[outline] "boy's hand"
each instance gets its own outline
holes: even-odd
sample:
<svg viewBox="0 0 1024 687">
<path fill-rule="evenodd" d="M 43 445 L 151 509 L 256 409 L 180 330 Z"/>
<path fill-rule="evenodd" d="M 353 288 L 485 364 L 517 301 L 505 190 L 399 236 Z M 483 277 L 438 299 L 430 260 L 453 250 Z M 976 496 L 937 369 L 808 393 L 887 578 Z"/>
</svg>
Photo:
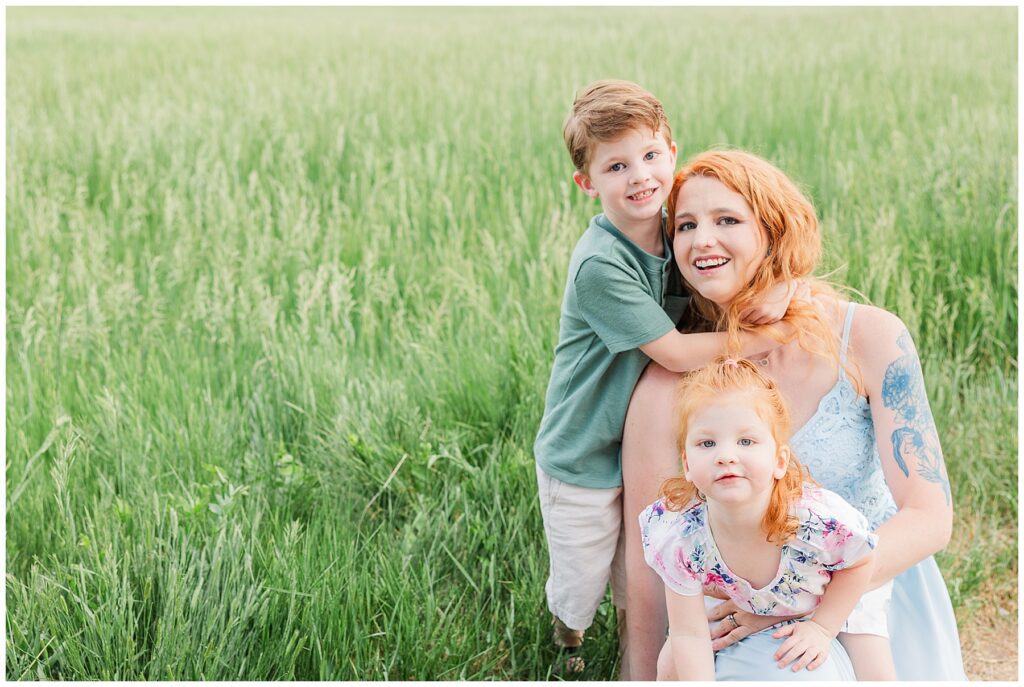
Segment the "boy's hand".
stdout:
<svg viewBox="0 0 1024 687">
<path fill-rule="evenodd" d="M 794 297 L 810 301 L 810 288 L 803 280 L 794 280 L 777 284 L 769 290 L 761 302 L 748 308 L 741 313 L 741 319 L 750 324 L 769 324 L 780 320 L 785 314 Z"/>
<path fill-rule="evenodd" d="M 779 668 L 783 668 L 794 660 L 799 659 L 793 666 L 793 672 L 797 672 L 806 666 L 808 670 L 813 670 L 821 665 L 827 659 L 832 640 L 836 637 L 823 627 L 812 620 L 808 620 L 791 624 L 781 628 L 773 634 L 773 638 L 789 637 L 776 652 L 774 657 L 778 662 Z"/>
</svg>

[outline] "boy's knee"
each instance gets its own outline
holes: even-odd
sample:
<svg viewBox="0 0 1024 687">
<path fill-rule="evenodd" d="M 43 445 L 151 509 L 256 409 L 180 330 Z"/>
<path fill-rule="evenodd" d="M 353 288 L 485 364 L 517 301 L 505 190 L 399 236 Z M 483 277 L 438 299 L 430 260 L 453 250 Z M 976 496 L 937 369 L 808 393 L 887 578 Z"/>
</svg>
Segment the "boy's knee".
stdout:
<svg viewBox="0 0 1024 687">
<path fill-rule="evenodd" d="M 552 641 L 557 647 L 565 649 L 575 649 L 581 646 L 583 642 L 584 631 L 571 628 L 557 616 L 553 616 L 553 622 L 554 628 L 552 634 Z"/>
</svg>

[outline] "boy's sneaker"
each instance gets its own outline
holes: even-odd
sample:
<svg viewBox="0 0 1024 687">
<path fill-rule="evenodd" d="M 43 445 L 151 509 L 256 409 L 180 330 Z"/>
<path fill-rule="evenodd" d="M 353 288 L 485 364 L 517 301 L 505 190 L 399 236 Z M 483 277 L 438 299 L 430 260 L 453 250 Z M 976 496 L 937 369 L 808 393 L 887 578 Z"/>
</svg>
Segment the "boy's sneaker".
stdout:
<svg viewBox="0 0 1024 687">
<path fill-rule="evenodd" d="M 568 627 L 557 617 L 553 617 L 554 627 L 552 638 L 553 643 L 563 654 L 567 655 L 564 665 L 565 671 L 570 674 L 582 673 L 585 668 L 585 662 L 582 656 L 578 655 L 583 642 L 584 630 L 574 630 Z"/>
</svg>

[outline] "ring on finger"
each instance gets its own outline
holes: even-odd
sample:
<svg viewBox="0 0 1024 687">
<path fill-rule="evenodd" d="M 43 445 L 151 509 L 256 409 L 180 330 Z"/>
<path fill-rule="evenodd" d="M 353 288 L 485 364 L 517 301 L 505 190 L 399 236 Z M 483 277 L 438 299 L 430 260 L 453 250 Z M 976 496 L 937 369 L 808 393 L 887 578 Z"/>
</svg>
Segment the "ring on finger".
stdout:
<svg viewBox="0 0 1024 687">
<path fill-rule="evenodd" d="M 740 625 L 736 619 L 734 613 L 730 613 L 725 617 L 727 618 L 733 623 L 734 627 L 734 629 L 739 629 Z"/>
</svg>

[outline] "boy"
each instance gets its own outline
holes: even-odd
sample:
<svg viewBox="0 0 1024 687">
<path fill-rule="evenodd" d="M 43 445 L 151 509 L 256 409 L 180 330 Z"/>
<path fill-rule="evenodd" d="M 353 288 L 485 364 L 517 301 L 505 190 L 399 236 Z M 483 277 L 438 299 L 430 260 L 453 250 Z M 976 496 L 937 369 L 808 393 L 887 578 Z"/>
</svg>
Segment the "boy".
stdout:
<svg viewBox="0 0 1024 687">
<path fill-rule="evenodd" d="M 625 643 L 620 447 L 627 407 L 636 382 L 650 359 L 675 372 L 701 367 L 725 349 L 725 333 L 681 334 L 675 327 L 689 302 L 664 231 L 663 204 L 672 189 L 677 149 L 660 101 L 641 87 L 628 81 L 608 80 L 593 83 L 578 94 L 564 126 L 564 139 L 575 166 L 573 181 L 586 194 L 601 201 L 602 213 L 595 216 L 575 247 L 570 263 L 561 313 L 559 339 L 545 403 L 545 410 L 534 446 L 542 515 L 549 552 L 548 605 L 554 619 L 553 643 L 572 653 L 582 644 L 583 631 L 590 626 L 611 577 L 619 624 L 621 651 Z M 790 297 L 786 284 L 775 293 L 784 297 L 771 309 L 763 307 L 750 317 L 775 321 L 785 313 Z M 750 353 L 777 346 L 771 339 L 747 335 L 743 342 Z M 569 670 L 582 670 L 582 660 L 572 656 Z M 623 679 L 628 679 L 628 666 L 623 665 Z"/>
</svg>

